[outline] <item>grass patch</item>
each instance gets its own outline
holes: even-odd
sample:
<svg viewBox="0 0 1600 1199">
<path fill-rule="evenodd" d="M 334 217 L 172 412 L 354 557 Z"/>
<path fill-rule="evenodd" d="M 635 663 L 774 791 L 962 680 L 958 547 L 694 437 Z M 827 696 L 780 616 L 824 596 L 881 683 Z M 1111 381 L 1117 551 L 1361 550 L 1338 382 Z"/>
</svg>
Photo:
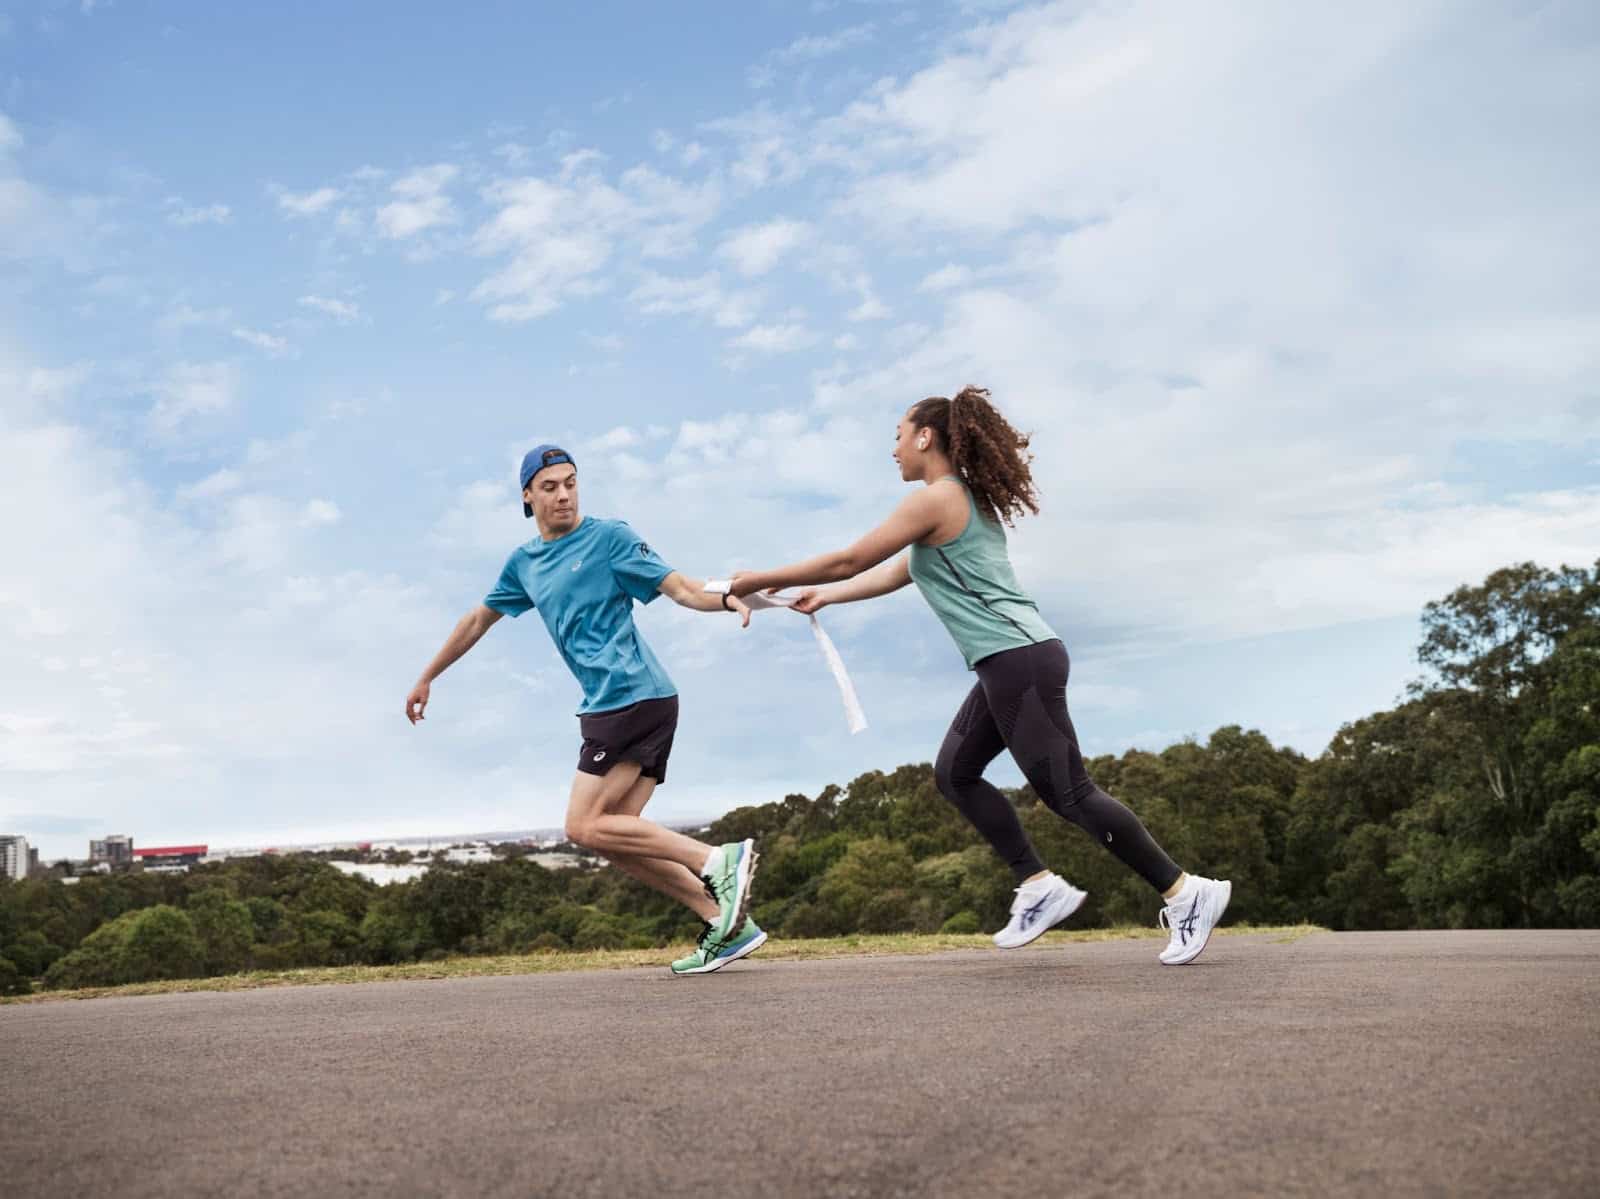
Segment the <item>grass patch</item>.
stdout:
<svg viewBox="0 0 1600 1199">
<path fill-rule="evenodd" d="M 384 966 L 325 967 L 149 982 L 113 987 L 37 992 L 30 996 L 0 998 L 0 1005 L 193 992 L 236 991 L 276 987 L 423 980 L 654 967 L 661 968 L 693 947 L 687 944 L 644 950 L 585 951 L 549 951 L 520 955 L 454 957 L 432 962 Z M 773 939 L 751 960 L 784 961 L 863 956 L 895 956 L 960 951 L 995 950 L 988 934 L 892 934 L 858 935 L 824 939 Z M 1167 932 L 1155 927 L 1127 926 L 1097 930 L 1052 931 L 1039 940 L 1038 946 L 1164 938 Z M 1215 935 L 1267 935 L 1271 944 L 1287 944 L 1324 929 L 1304 924 L 1293 926 L 1234 926 L 1216 930 Z"/>
</svg>

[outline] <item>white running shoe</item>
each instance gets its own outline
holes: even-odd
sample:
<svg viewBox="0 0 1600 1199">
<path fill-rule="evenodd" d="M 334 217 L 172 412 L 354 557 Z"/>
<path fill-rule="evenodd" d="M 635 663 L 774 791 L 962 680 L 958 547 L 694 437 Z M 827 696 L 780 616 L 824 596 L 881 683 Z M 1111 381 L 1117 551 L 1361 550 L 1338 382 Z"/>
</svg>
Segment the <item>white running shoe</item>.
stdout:
<svg viewBox="0 0 1600 1199">
<path fill-rule="evenodd" d="M 1085 900 L 1087 893 L 1074 887 L 1053 872 L 1043 878 L 1018 886 L 1010 912 L 1010 919 L 1007 925 L 993 936 L 994 943 L 1001 949 L 1012 949 L 1027 945 L 1052 927 L 1071 916 Z"/>
<path fill-rule="evenodd" d="M 1194 960 L 1204 949 L 1213 930 L 1220 921 L 1231 898 L 1231 882 L 1190 875 L 1182 891 L 1164 906 L 1158 918 L 1160 924 L 1170 930 L 1169 945 L 1159 956 L 1162 964 L 1181 965 Z"/>
</svg>

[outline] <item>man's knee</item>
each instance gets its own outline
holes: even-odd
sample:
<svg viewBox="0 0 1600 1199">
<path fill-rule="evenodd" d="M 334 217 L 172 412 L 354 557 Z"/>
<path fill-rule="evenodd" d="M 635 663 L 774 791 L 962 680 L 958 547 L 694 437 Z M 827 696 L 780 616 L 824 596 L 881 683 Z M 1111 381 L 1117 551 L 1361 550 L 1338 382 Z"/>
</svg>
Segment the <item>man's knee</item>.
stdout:
<svg viewBox="0 0 1600 1199">
<path fill-rule="evenodd" d="M 582 848 L 595 848 L 593 843 L 596 838 L 596 828 L 593 822 L 582 818 L 569 816 L 564 826 L 564 835 L 569 842 Z"/>
</svg>

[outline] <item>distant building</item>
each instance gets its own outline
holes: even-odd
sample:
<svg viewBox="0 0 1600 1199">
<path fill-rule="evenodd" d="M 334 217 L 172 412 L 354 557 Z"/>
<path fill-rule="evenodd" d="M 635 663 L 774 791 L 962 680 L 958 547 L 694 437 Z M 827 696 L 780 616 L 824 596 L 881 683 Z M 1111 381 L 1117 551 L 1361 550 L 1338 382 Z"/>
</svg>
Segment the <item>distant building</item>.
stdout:
<svg viewBox="0 0 1600 1199">
<path fill-rule="evenodd" d="M 27 878 L 31 862 L 30 847 L 25 837 L 20 835 L 0 835 L 0 875 L 15 880 Z"/>
<path fill-rule="evenodd" d="M 134 848 L 133 858 L 141 863 L 146 871 L 165 872 L 182 872 L 199 863 L 209 850 L 206 844 L 152 848 Z"/>
<path fill-rule="evenodd" d="M 130 865 L 134 857 L 134 850 L 132 838 L 125 835 L 112 835 L 100 840 L 91 840 L 89 858 L 91 862 L 98 863 L 103 862 L 113 866 Z"/>
</svg>

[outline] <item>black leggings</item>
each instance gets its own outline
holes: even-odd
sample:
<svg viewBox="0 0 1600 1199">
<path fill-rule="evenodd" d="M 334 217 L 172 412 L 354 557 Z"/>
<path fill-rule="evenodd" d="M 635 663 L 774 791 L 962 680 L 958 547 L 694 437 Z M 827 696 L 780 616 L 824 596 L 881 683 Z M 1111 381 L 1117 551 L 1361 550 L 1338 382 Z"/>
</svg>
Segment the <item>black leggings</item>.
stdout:
<svg viewBox="0 0 1600 1199">
<path fill-rule="evenodd" d="M 953 802 L 1022 880 L 1045 869 L 1008 799 L 981 774 L 1002 749 L 1008 749 L 1039 798 L 1054 812 L 1082 828 L 1159 891 L 1167 891 L 1182 874 L 1133 813 L 1094 784 L 1086 771 L 1065 701 L 1070 659 L 1061 641 L 1053 640 L 994 654 L 976 663 L 978 681 L 955 717 L 936 761 L 936 782 L 942 794 Z"/>
</svg>

